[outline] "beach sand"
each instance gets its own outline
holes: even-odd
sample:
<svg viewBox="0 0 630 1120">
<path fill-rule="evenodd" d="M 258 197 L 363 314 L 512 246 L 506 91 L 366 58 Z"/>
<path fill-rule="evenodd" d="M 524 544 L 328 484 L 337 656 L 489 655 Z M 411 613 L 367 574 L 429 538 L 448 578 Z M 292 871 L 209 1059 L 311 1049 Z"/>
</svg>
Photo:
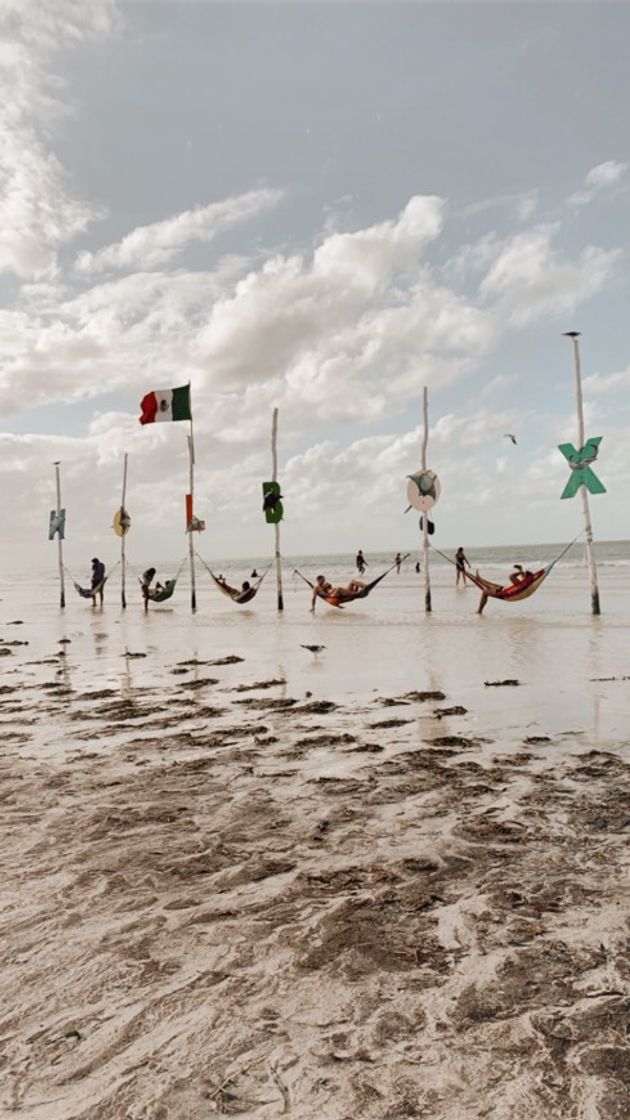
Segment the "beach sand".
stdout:
<svg viewBox="0 0 630 1120">
<path fill-rule="evenodd" d="M 413 630 L 397 639 L 405 654 L 395 667 L 381 615 L 302 617 L 263 639 L 255 616 L 211 626 L 198 619 L 193 652 L 185 651 L 186 620 L 173 638 L 173 616 L 82 610 L 33 622 L 3 604 L 0 783 L 3 902 L 1 918 L 0 1114 L 39 1120 L 196 1120 L 215 1115 L 308 1120 L 474 1120 L 626 1120 L 630 1113 L 630 982 L 628 868 L 630 753 L 624 731 L 630 706 L 630 680 L 622 680 L 627 635 L 586 620 L 581 630 L 567 625 L 564 648 L 575 656 L 550 676 L 557 649 L 534 665 L 531 649 L 558 642 L 529 617 L 470 619 L 474 601 L 460 595 L 447 618 L 430 621 L 435 658 L 409 662 Z M 328 647 L 317 659 L 299 646 L 310 639 Z M 449 644 L 462 655 L 459 665 L 439 658 Z M 524 661 L 520 638 L 537 624 Z M 383 656 L 382 684 L 367 667 Z M 354 663 L 349 680 L 341 677 L 352 648 Z"/>
</svg>

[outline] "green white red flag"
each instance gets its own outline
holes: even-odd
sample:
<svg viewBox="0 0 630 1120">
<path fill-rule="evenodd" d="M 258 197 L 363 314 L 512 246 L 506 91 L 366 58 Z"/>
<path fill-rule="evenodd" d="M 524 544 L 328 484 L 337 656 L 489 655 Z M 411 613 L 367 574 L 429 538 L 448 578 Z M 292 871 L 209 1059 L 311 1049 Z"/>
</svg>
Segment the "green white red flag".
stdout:
<svg viewBox="0 0 630 1120">
<path fill-rule="evenodd" d="M 141 401 L 141 415 L 138 422 L 142 425 L 158 422 L 166 422 L 186 420 L 192 420 L 190 400 L 190 385 L 170 389 L 154 391 L 147 394 Z"/>
</svg>

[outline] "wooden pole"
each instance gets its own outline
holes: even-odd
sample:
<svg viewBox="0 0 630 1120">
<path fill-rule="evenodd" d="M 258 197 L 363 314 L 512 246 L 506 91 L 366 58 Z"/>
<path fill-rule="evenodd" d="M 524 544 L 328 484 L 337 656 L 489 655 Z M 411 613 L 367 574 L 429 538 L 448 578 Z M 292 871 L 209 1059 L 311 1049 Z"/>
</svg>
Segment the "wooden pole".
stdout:
<svg viewBox="0 0 630 1120">
<path fill-rule="evenodd" d="M 429 563 L 428 520 L 428 513 L 424 511 L 422 521 L 422 543 L 425 601 L 425 613 L 431 613 L 432 609 Z M 422 405 L 423 421 L 423 433 L 421 457 L 421 465 L 424 472 L 427 468 L 427 450 L 429 430 L 428 421 L 428 391 L 426 385 L 423 389 Z"/>
<path fill-rule="evenodd" d="M 278 611 L 283 611 L 284 607 L 283 598 L 282 575 L 280 544 L 280 525 L 277 521 L 274 526 L 275 532 L 275 554 L 277 586 L 277 607 Z M 273 410 L 271 441 L 272 457 L 272 481 L 277 483 L 277 441 L 278 419 L 278 407 Z"/>
<path fill-rule="evenodd" d="M 60 583 L 60 608 L 65 608 L 65 585 L 63 555 L 63 544 L 60 532 L 57 533 L 58 553 L 58 559 Z M 56 478 L 57 515 L 60 516 L 61 512 L 61 493 L 60 470 L 60 461 L 54 462 Z"/>
<path fill-rule="evenodd" d="M 587 489 L 585 485 L 581 485 L 581 491 L 586 540 L 586 550 L 590 576 L 591 605 L 592 615 L 600 615 L 601 611 L 596 566 L 593 547 L 593 537 Z M 581 332 L 571 331 L 565 332 L 565 336 L 571 339 L 573 348 L 576 390 L 576 398 L 578 429 L 578 448 L 583 448 L 585 440 L 585 433 L 584 422 L 580 356 L 578 339 Z"/>
<path fill-rule="evenodd" d="M 121 605 L 122 609 L 126 609 L 126 557 L 125 551 L 126 531 L 122 525 L 123 531 L 121 538 L 121 567 L 122 571 L 121 578 Z M 127 472 L 128 464 L 128 453 L 124 453 L 123 477 L 121 506 L 121 510 L 125 512 L 126 506 Z"/>
<path fill-rule="evenodd" d="M 194 614 L 197 608 L 196 595 L 195 564 L 194 553 L 195 555 L 193 530 L 189 525 L 188 529 L 189 547 L 190 580 L 191 582 L 191 609 Z M 189 460 L 190 473 L 189 484 L 189 491 L 191 498 L 191 507 L 194 517 L 194 460 L 195 462 L 192 419 L 190 425 L 190 433 L 188 436 Z"/>
</svg>

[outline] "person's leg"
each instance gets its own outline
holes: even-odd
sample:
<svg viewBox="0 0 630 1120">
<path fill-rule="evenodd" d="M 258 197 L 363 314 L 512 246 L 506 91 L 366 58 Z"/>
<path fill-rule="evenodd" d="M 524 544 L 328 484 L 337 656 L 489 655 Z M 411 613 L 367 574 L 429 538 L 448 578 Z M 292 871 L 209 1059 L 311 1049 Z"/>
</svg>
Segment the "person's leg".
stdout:
<svg viewBox="0 0 630 1120">
<path fill-rule="evenodd" d="M 483 611 L 486 604 L 488 600 L 488 596 L 486 592 L 482 592 L 482 593 L 477 613 L 481 614 Z"/>
</svg>

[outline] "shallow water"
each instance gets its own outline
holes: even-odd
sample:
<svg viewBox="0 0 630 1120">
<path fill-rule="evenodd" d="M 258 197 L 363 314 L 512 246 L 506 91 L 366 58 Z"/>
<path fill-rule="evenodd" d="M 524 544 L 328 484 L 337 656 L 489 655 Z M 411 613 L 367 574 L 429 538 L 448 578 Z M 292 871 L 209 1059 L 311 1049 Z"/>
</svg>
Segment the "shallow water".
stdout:
<svg viewBox="0 0 630 1120">
<path fill-rule="evenodd" d="M 572 558 L 559 564 L 534 597 L 516 605 L 490 601 L 482 618 L 477 615 L 478 592 L 474 587 L 454 588 L 454 570 L 438 558 L 432 564 L 433 614 L 424 614 L 422 579 L 408 561 L 400 574 L 393 571 L 368 599 L 337 610 L 319 603 L 315 617 L 309 613 L 310 591 L 287 563 L 284 575 L 285 611 L 277 613 L 275 573 L 270 571 L 254 603 L 238 607 L 219 593 L 203 569 L 197 573 L 198 612 L 191 615 L 188 573 L 183 571 L 173 599 L 144 613 L 134 577 L 128 575 L 127 610 L 120 609 L 120 573 L 113 571 L 102 610 L 79 598 L 69 584 L 65 611 L 58 610 L 58 583 L 52 573 L 15 575 L 6 582 L 0 609 L 0 638 L 27 642 L 0 661 L 0 672 L 7 681 L 19 671 L 20 680 L 35 686 L 56 681 L 78 691 L 110 687 L 126 693 L 173 684 L 176 662 L 192 657 L 202 661 L 236 654 L 245 661 L 215 670 L 199 667 L 198 674 L 220 677 L 220 688 L 272 678 L 286 680 L 284 694 L 366 702 L 377 695 L 394 696 L 413 689 L 443 689 L 450 701 L 470 708 L 480 730 L 510 737 L 511 729 L 554 734 L 579 729 L 590 744 L 606 745 L 622 737 L 630 709 L 630 681 L 593 679 L 630 676 L 630 598 L 627 575 L 630 570 L 630 547 L 626 541 L 600 547 L 601 618 L 590 615 L 588 575 L 580 547 Z M 530 566 L 555 554 L 553 545 L 494 550 L 475 558 L 486 573 L 506 575 L 515 554 Z M 300 568 L 310 579 L 322 569 L 332 580 L 346 580 L 354 574 L 347 558 L 299 559 Z M 227 561 L 216 567 L 234 582 L 249 576 L 249 565 Z M 370 556 L 369 577 L 390 563 L 390 557 Z M 486 687 L 485 681 L 517 679 L 521 687 Z M 308 643 L 327 647 L 317 657 L 300 646 Z M 164 564 L 157 569 L 165 577 L 175 566 Z M 32 664 L 55 656 L 54 664 Z"/>
</svg>

